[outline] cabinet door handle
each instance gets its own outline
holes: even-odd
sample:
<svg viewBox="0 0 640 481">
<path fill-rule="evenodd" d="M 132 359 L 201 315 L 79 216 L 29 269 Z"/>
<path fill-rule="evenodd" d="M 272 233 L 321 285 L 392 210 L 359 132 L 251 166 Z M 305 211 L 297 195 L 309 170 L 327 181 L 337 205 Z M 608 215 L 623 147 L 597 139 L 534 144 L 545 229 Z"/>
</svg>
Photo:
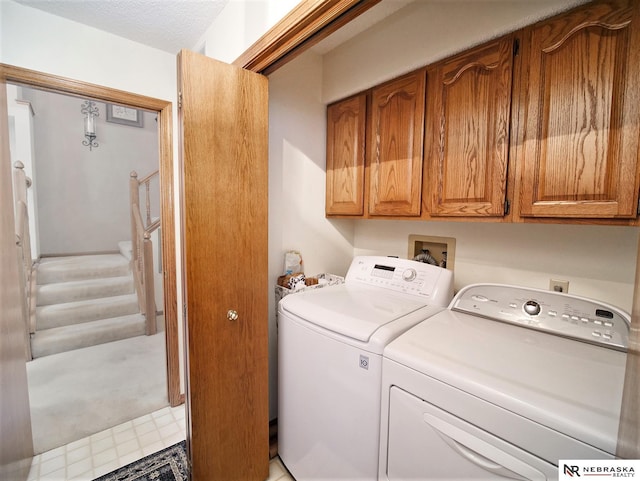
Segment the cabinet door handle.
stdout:
<svg viewBox="0 0 640 481">
<path fill-rule="evenodd" d="M 230 321 L 235 321 L 237 320 L 239 316 L 236 310 L 228 310 L 227 315 L 227 319 Z"/>
</svg>

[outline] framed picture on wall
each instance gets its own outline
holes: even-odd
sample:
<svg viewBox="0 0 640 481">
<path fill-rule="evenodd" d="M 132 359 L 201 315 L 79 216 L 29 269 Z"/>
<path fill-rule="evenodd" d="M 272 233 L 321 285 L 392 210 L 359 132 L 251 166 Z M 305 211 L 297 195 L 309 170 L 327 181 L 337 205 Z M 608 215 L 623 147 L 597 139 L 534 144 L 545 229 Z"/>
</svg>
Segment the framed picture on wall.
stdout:
<svg viewBox="0 0 640 481">
<path fill-rule="evenodd" d="M 132 126 L 139 127 L 143 127 L 143 114 L 141 110 L 112 104 L 106 104 L 106 121 L 109 122 Z"/>
</svg>

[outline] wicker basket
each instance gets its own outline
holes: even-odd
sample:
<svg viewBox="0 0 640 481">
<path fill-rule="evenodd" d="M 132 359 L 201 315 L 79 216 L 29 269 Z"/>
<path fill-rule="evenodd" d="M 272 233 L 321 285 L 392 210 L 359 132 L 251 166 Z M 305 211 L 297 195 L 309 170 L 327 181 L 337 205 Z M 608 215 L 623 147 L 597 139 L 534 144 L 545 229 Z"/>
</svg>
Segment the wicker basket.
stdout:
<svg viewBox="0 0 640 481">
<path fill-rule="evenodd" d="M 287 295 L 316 289 L 332 285 L 335 285 L 344 283 L 344 277 L 326 273 L 322 273 L 306 279 L 313 283 L 315 278 L 318 281 L 324 280 L 327 282 L 317 282 L 311 285 L 294 290 L 278 285 L 275 286 L 275 301 L 276 315 L 278 308 L 278 304 L 281 299 Z"/>
</svg>

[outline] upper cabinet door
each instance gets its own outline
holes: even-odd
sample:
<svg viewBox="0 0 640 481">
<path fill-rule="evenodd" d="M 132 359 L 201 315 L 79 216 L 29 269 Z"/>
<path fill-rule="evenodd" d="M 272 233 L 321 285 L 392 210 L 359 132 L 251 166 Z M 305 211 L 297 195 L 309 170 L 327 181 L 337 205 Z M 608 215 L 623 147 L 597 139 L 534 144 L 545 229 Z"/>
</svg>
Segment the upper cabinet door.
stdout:
<svg viewBox="0 0 640 481">
<path fill-rule="evenodd" d="M 636 218 L 638 199 L 638 142 L 640 119 L 640 28 L 638 24 L 640 3 L 634 0 L 595 2 L 535 26 L 525 35 L 522 47 L 523 72 L 521 101 L 524 109 L 521 125 L 522 130 L 521 167 L 520 216 L 602 218 Z"/>
<path fill-rule="evenodd" d="M 429 80 L 425 156 L 426 167 L 425 196 L 430 199 L 430 216 L 492 217 L 505 215 L 505 205 L 509 144 L 513 59 L 513 37 L 509 36 L 448 59 L 438 64 L 428 71 Z"/>
<path fill-rule="evenodd" d="M 400 78 L 373 89 L 371 107 L 371 123 L 367 154 L 370 171 L 369 214 L 376 215 L 419 216 L 421 206 L 422 156 L 425 100 L 425 69 Z"/>
<path fill-rule="evenodd" d="M 355 97 L 330 105 L 327 109 L 326 210 L 326 215 L 362 215 L 364 211 L 364 178 L 366 107 L 366 95 L 362 94 Z"/>
</svg>

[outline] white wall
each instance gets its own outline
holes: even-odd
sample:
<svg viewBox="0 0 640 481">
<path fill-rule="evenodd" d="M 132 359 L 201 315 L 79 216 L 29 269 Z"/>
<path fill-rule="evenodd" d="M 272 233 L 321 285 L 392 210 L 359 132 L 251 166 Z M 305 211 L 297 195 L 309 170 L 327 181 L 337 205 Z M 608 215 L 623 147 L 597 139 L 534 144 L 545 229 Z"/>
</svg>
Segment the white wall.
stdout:
<svg viewBox="0 0 640 481">
<path fill-rule="evenodd" d="M 201 40 L 198 50 L 208 56 L 224 62 L 231 63 L 236 59 L 267 31 L 295 7 L 299 0 L 230 0 L 221 13 L 214 21 Z"/>
<path fill-rule="evenodd" d="M 131 171 L 137 171 L 140 179 L 158 169 L 158 127 L 155 113 L 142 112 L 144 125 L 140 128 L 106 121 L 106 104 L 95 102 L 100 114 L 95 118 L 98 147 L 91 149 L 81 144 L 86 140 L 83 134 L 84 115 L 80 112 L 85 99 L 32 89 L 23 88 L 23 97 L 30 101 L 37 113 L 34 119 L 34 128 L 36 169 L 39 175 L 33 186 L 38 195 L 38 210 L 40 250 L 43 255 L 60 254 L 77 254 L 104 251 L 118 251 L 118 242 L 131 239 L 129 203 L 129 180 Z M 158 218 L 160 210 L 157 179 L 151 186 L 152 215 Z"/>
<path fill-rule="evenodd" d="M 514 284 L 548 290 L 550 278 L 570 281 L 569 293 L 601 300 L 627 310 L 631 310 L 639 229 L 633 227 L 568 225 L 564 224 L 503 224 L 483 223 L 362 220 L 356 222 L 356 230 L 354 255 L 395 255 L 406 258 L 408 251 L 408 237 L 412 234 L 451 237 L 456 239 L 455 269 L 454 274 L 456 291 L 466 285 L 479 282 L 490 282 Z"/>
<path fill-rule="evenodd" d="M 2 62 L 8 64 L 83 81 L 175 102 L 176 94 L 176 77 L 175 56 L 111 34 L 7 0 L 0 2 L 1 17 L 0 42 L 2 46 Z"/>
<path fill-rule="evenodd" d="M 272 419 L 277 415 L 277 355 L 274 288 L 277 277 L 283 274 L 284 253 L 289 250 L 299 250 L 303 258 L 305 274 L 312 275 L 325 272 L 343 274 L 344 265 L 349 263 L 352 257 L 354 228 L 352 220 L 327 220 L 324 215 L 325 199 L 325 151 L 326 145 L 325 106 L 321 100 L 322 58 L 310 53 L 280 69 L 269 77 L 269 254 L 270 336 L 270 409 Z"/>
</svg>

